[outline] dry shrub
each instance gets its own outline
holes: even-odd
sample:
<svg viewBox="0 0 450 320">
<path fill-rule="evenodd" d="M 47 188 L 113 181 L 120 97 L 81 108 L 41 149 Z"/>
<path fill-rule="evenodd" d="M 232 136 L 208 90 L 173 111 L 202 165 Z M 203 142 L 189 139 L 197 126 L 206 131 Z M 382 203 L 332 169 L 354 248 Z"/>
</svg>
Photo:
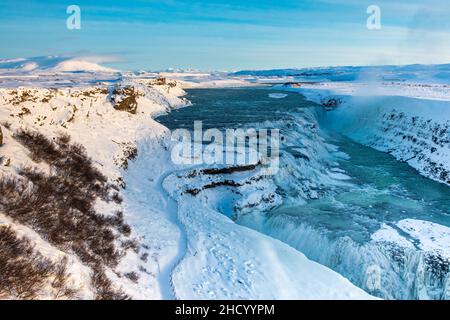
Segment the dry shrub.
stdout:
<svg viewBox="0 0 450 320">
<path fill-rule="evenodd" d="M 145 262 L 149 261 L 148 260 L 148 258 L 149 254 L 147 253 L 143 253 L 140 257 L 141 260 Z"/>
<path fill-rule="evenodd" d="M 135 283 L 138 283 L 139 277 L 137 273 L 133 271 L 133 272 L 126 273 L 124 276 L 130 280 Z"/>
<path fill-rule="evenodd" d="M 39 293 L 49 282 L 51 277 L 53 277 L 51 285 L 55 290 L 54 298 L 63 298 L 68 299 L 73 297 L 77 292 L 66 285 L 67 275 L 67 260 L 65 259 L 58 263 L 54 263 L 44 257 L 35 251 L 29 240 L 17 237 L 15 233 L 10 227 L 0 226 L 0 298 L 35 299 Z"/>
<path fill-rule="evenodd" d="M 125 144 L 124 148 L 123 149 L 123 153 L 124 157 L 121 162 L 120 165 L 124 170 L 128 169 L 128 163 L 130 160 L 134 160 L 137 156 L 138 154 L 138 150 L 136 146 L 131 144 Z"/>
<path fill-rule="evenodd" d="M 126 249 L 124 250 L 128 250 L 130 249 L 134 251 L 135 253 L 139 253 L 139 249 L 140 249 L 138 242 L 135 240 L 130 239 L 123 241 L 121 244 L 122 248 Z"/>
<path fill-rule="evenodd" d="M 70 297 L 70 298 L 74 297 L 77 291 L 71 288 L 66 284 L 67 276 L 67 257 L 64 257 L 60 263 L 55 266 L 53 274 L 54 278 L 51 285 L 55 292 L 54 298 L 58 299 L 65 297 Z"/>
<path fill-rule="evenodd" d="M 125 293 L 120 290 L 114 290 L 110 279 L 106 276 L 104 268 L 98 265 L 93 268 L 94 272 L 93 274 L 92 281 L 93 286 L 97 289 L 97 293 L 96 300 L 128 300 L 129 298 Z"/>
<path fill-rule="evenodd" d="M 120 194 L 116 193 L 110 196 L 112 186 L 107 183 L 107 178 L 92 165 L 92 160 L 87 156 L 84 148 L 77 144 L 69 144 L 70 138 L 66 136 L 60 136 L 52 142 L 39 133 L 23 130 L 13 136 L 30 151 L 32 158 L 36 161 L 44 161 L 51 167 L 50 174 L 46 174 L 35 169 L 29 168 L 22 168 L 19 173 L 23 179 L 4 178 L 0 180 L 0 208 L 4 213 L 22 223 L 30 226 L 51 243 L 61 249 L 74 251 L 85 264 L 89 265 L 94 271 L 92 282 L 97 291 L 99 298 L 112 297 L 113 292 L 117 292 L 117 297 L 122 297 L 123 293 L 113 290 L 104 273 L 104 266 L 114 268 L 123 254 L 116 248 L 114 243 L 117 237 L 113 231 L 115 229 L 128 236 L 131 232 L 130 227 L 124 223 L 123 214 L 118 214 L 114 217 L 106 217 L 97 213 L 94 208 L 94 204 L 97 198 L 107 201 L 121 202 Z"/>
<path fill-rule="evenodd" d="M 11 123 L 7 121 L 3 121 L 1 122 L 0 123 L 0 124 L 4 126 L 6 129 L 10 130 L 11 128 Z"/>
<path fill-rule="evenodd" d="M 24 90 L 20 93 L 16 90 L 14 90 L 10 92 L 13 96 L 13 97 L 9 102 L 16 106 L 22 103 L 27 102 L 35 102 L 37 101 L 37 97 L 33 95 L 33 93 L 32 92 L 28 90 Z"/>
</svg>

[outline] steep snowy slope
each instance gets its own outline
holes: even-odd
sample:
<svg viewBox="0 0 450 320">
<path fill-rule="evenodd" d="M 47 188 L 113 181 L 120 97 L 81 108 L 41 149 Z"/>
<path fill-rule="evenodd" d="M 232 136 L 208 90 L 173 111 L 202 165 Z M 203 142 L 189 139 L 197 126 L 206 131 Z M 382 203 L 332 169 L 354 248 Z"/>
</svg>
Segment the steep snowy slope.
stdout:
<svg viewBox="0 0 450 320">
<path fill-rule="evenodd" d="M 122 216 L 127 220 L 132 212 L 126 211 L 128 204 L 122 201 L 124 184 L 122 174 L 137 153 L 137 142 L 145 137 L 151 139 L 152 144 L 160 144 L 158 138 L 168 132 L 150 117 L 167 111 L 173 107 L 185 105 L 186 101 L 179 98 L 184 92 L 175 83 L 156 85 L 153 80 L 135 81 L 121 81 L 107 86 L 39 88 L 40 82 L 35 82 L 33 87 L 0 89 L 0 114 L 3 143 L 0 147 L 0 167 L 2 194 L 0 206 L 0 226 L 12 228 L 16 237 L 24 237 L 42 258 L 57 262 L 67 255 L 67 281 L 75 293 L 69 297 L 89 299 L 96 297 L 109 299 L 117 297 L 98 292 L 107 285 L 132 298 L 161 298 L 159 265 L 165 263 L 159 261 L 158 252 L 165 251 L 166 247 L 152 247 L 153 243 L 147 243 L 143 235 L 136 231 L 132 222 L 130 233 L 128 225 L 123 223 Z M 105 197 L 92 197 L 93 205 L 86 213 L 97 218 L 99 223 L 112 224 L 114 239 L 105 238 L 100 234 L 89 234 L 93 241 L 82 245 L 114 245 L 118 255 L 114 263 L 102 265 L 91 265 L 88 258 L 73 249 L 74 235 L 65 235 L 63 240 L 50 239 L 52 225 L 63 228 L 62 219 L 47 226 L 24 217 L 34 214 L 18 215 L 20 203 L 10 197 L 17 197 L 10 190 L 25 183 L 23 194 L 32 197 L 43 197 L 50 207 L 45 210 L 46 214 L 59 209 L 59 201 L 77 211 L 78 203 L 69 203 L 56 195 L 54 200 L 45 195 L 40 182 L 29 185 L 26 179 L 33 179 L 27 168 L 41 173 L 44 179 L 59 179 L 59 174 L 65 172 L 76 179 L 70 168 L 74 164 L 61 162 L 58 158 L 64 155 L 59 153 L 66 148 L 76 150 L 78 144 L 82 146 L 74 156 L 82 156 L 85 151 L 95 169 L 86 168 L 80 170 L 98 170 L 107 180 Z M 33 295 L 39 298 L 56 298 L 56 293 L 51 289 L 54 282 L 51 275 L 49 280 L 44 280 Z M 27 298 L 14 292 L 14 283 L 0 290 L 10 298 Z M 6 255 L 1 257 L 14 264 Z M 63 161 L 78 161 L 83 159 L 68 159 Z M 73 189 L 64 192 L 76 194 Z M 3 247 L 11 245 L 7 240 Z M 171 255 L 169 248 L 164 254 Z M 16 181 L 13 186 L 8 181 Z M 86 209 L 80 206 L 81 213 Z M 67 294 L 60 298 L 69 298 Z"/>
<path fill-rule="evenodd" d="M 433 179 L 450 185 L 450 102 L 397 97 L 367 98 L 354 98 L 348 100 L 349 108 L 343 107 L 329 113 L 330 119 L 338 130 L 359 142 L 377 149 L 391 154 L 399 160 L 404 161 L 416 169 L 422 174 Z"/>
<path fill-rule="evenodd" d="M 185 227 L 187 239 L 187 250 L 185 256 L 174 271 L 173 278 L 174 289 L 177 297 L 184 299 L 346 299 L 371 299 L 372 297 L 352 284 L 345 278 L 325 267 L 309 260 L 301 253 L 286 244 L 247 228 L 236 224 L 226 216 L 213 209 L 206 203 L 185 190 L 186 186 L 180 185 L 180 173 L 168 177 L 164 182 L 164 186 L 178 200 L 178 217 Z M 223 189 L 216 191 L 224 196 L 232 191 Z M 256 191 L 261 187 L 257 184 L 252 187 Z M 192 176 L 192 172 L 188 170 L 185 177 Z"/>
</svg>

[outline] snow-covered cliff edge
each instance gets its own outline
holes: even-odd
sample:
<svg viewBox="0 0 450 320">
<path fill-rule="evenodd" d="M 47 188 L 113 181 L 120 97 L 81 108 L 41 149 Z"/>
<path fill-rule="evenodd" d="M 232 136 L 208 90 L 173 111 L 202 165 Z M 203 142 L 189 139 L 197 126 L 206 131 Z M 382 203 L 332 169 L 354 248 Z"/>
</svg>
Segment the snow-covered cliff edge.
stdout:
<svg viewBox="0 0 450 320">
<path fill-rule="evenodd" d="M 326 107 L 328 111 L 325 116 L 323 125 L 328 126 L 360 143 L 391 154 L 398 160 L 406 162 L 425 176 L 440 182 L 450 185 L 450 89 L 445 85 L 394 84 L 334 83 L 305 84 L 299 89 L 286 88 L 302 93 L 309 99 Z"/>
</svg>

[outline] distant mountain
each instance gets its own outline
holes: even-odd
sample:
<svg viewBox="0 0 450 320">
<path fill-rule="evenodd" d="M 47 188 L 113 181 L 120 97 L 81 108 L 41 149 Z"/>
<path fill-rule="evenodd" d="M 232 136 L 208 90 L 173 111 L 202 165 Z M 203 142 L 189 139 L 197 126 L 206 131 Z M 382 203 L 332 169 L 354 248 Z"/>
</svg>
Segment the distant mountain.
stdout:
<svg viewBox="0 0 450 320">
<path fill-rule="evenodd" d="M 356 81 L 361 80 L 365 81 L 369 80 L 388 81 L 421 81 L 426 80 L 431 82 L 444 83 L 449 83 L 450 77 L 450 64 L 429 65 L 413 64 L 415 65 L 395 66 L 391 65 L 381 66 L 348 66 L 328 67 L 306 68 L 297 69 L 293 68 L 285 69 L 257 70 L 244 70 L 233 73 L 234 76 L 267 77 L 292 77 L 299 81 Z"/>
<path fill-rule="evenodd" d="M 11 59 L 6 59 L 0 60 L 0 70 L 6 70 L 28 72 L 34 71 L 75 72 L 116 72 L 117 70 L 103 66 L 97 63 L 98 59 L 93 59 L 90 57 L 81 57 L 59 56 L 41 56 L 39 57 Z"/>
</svg>

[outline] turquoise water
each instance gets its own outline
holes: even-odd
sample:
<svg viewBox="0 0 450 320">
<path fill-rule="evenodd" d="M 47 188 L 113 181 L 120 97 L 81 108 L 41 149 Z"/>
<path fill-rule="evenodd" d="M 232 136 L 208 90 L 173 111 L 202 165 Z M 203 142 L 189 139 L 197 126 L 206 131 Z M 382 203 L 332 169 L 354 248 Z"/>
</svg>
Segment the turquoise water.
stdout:
<svg viewBox="0 0 450 320">
<path fill-rule="evenodd" d="M 271 218 L 278 215 L 287 215 L 297 218 L 298 222 L 307 223 L 323 230 L 332 238 L 347 236 L 360 243 L 364 243 L 370 240 L 370 235 L 381 227 L 382 223 L 392 224 L 403 219 L 410 218 L 430 221 L 450 227 L 450 188 L 419 175 L 414 169 L 405 163 L 398 162 L 391 156 L 351 141 L 341 136 L 338 140 L 333 140 L 334 144 L 338 145 L 340 150 L 351 157 L 347 160 L 339 160 L 340 167 L 351 178 L 347 181 L 353 184 L 349 187 L 342 187 L 334 194 L 319 199 L 311 200 L 299 206 L 281 207 L 274 210 L 267 215 Z"/>
<path fill-rule="evenodd" d="M 421 176 L 407 164 L 396 161 L 392 156 L 358 144 L 333 132 L 327 132 L 326 139 L 350 157 L 337 160 L 340 167 L 349 178 L 346 184 L 335 187 L 333 191 L 319 198 L 296 204 L 290 199 L 289 203 L 268 212 L 252 212 L 238 217 L 236 222 L 284 241 L 313 259 L 341 273 L 357 285 L 378 296 L 391 299 L 448 298 L 445 291 L 450 289 L 445 281 L 449 277 L 450 267 L 440 267 L 438 274 L 431 266 L 422 272 L 422 265 L 429 262 L 429 258 L 424 258 L 419 250 L 392 254 L 392 249 L 380 247 L 371 241 L 371 237 L 384 223 L 393 226 L 400 220 L 410 218 L 430 221 L 450 227 L 450 188 Z M 284 99 L 273 99 L 268 96 L 275 91 L 260 88 L 241 89 L 197 89 L 188 91 L 188 99 L 194 103 L 192 107 L 176 110 L 156 120 L 171 129 L 192 128 L 194 120 L 203 120 L 203 128 L 237 128 L 250 124 L 291 119 L 302 114 L 304 110 L 313 110 L 320 117 L 321 108 L 298 94 L 290 93 Z M 379 266 L 383 272 L 381 288 L 366 288 L 366 269 L 374 265 Z M 421 291 L 422 285 L 427 288 L 425 296 Z M 328 124 L 321 123 L 325 132 Z M 295 146 L 297 141 L 288 141 Z M 291 152 L 282 148 L 282 152 Z"/>
<path fill-rule="evenodd" d="M 289 93 L 286 98 L 280 99 L 273 99 L 268 96 L 269 93 L 276 93 L 263 88 L 245 89 L 199 89 L 187 90 L 188 94 L 187 98 L 194 104 L 190 107 L 173 110 L 169 114 L 158 117 L 157 121 L 161 123 L 170 129 L 185 128 L 192 129 L 195 120 L 202 120 L 204 129 L 213 128 L 239 128 L 246 124 L 262 122 L 268 120 L 274 121 L 292 117 L 290 113 L 306 107 L 314 107 L 315 105 L 297 94 Z"/>
</svg>

